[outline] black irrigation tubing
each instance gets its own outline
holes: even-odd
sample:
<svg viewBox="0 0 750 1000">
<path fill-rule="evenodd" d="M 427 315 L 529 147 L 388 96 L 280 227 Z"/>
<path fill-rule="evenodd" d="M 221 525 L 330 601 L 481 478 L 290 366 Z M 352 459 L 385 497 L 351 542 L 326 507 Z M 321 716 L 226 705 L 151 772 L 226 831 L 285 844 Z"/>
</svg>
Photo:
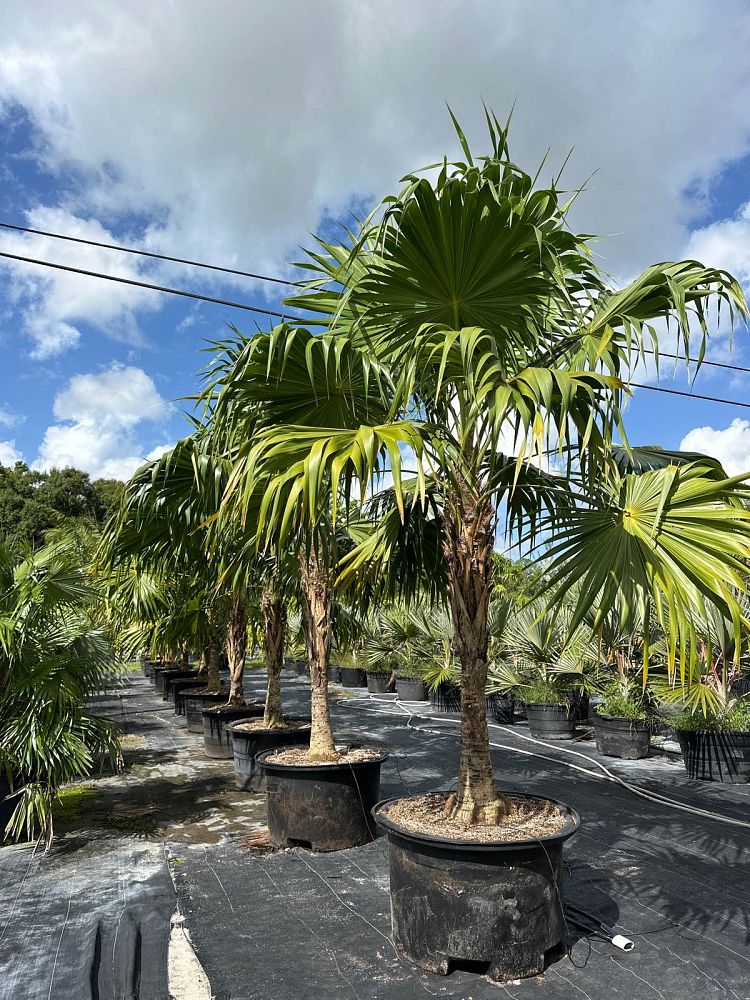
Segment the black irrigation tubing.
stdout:
<svg viewBox="0 0 750 1000">
<path fill-rule="evenodd" d="M 745 402 L 679 390 L 633 382 L 629 382 L 628 385 L 634 387 L 647 390 L 685 397 L 691 399 L 695 399 L 732 405 L 741 407 L 750 408 L 750 402 Z"/>
</svg>

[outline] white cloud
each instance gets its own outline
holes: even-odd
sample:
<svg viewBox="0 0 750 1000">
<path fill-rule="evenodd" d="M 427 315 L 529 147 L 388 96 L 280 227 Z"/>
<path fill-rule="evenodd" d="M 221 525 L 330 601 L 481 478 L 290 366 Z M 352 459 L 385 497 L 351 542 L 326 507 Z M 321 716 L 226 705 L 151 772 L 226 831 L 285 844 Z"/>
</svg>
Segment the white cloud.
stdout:
<svg viewBox="0 0 750 1000">
<path fill-rule="evenodd" d="M 729 475 L 737 475 L 750 471 L 750 421 L 735 417 L 726 429 L 718 429 L 708 426 L 693 428 L 680 442 L 680 450 L 701 452 L 719 460 Z"/>
<path fill-rule="evenodd" d="M 173 443 L 160 445 L 153 448 L 146 456 L 146 460 L 150 461 L 154 461 L 158 459 L 168 451 L 170 451 L 174 446 L 174 441 Z"/>
<path fill-rule="evenodd" d="M 88 472 L 95 478 L 127 479 L 147 458 L 151 458 L 157 449 L 145 456 L 141 445 L 135 436 L 135 428 L 139 423 L 163 421 L 168 413 L 168 405 L 160 396 L 151 378 L 138 368 L 113 364 L 109 369 L 97 374 L 82 374 L 74 376 L 63 391 L 56 396 L 53 409 L 59 422 L 46 429 L 34 467 L 41 469 L 72 466 Z"/>
<path fill-rule="evenodd" d="M 78 345 L 81 335 L 79 327 L 81 323 L 93 323 L 114 339 L 131 343 L 142 343 L 142 337 L 135 316 L 136 310 L 154 310 L 162 304 L 156 293 L 131 286 L 0 258 L 0 263 L 11 275 L 10 298 L 22 311 L 25 331 L 32 341 L 32 357 L 43 359 L 58 355 Z M 3 230 L 0 234 L 0 250 L 26 257 L 56 262 L 87 270 L 139 280 L 144 278 L 143 265 L 131 258 L 105 250 Z M 65 209 L 39 206 L 27 213 L 27 224 L 33 228 L 104 242 L 113 242 L 113 235 L 97 222 L 82 219 Z"/>
<path fill-rule="evenodd" d="M 4 406 L 0 406 L 0 426 L 11 427 L 16 426 L 24 421 L 25 417 L 15 413 Z"/>
<path fill-rule="evenodd" d="M 0 466 L 13 466 L 15 462 L 24 460 L 22 454 L 16 449 L 14 440 L 0 441 Z"/>
<path fill-rule="evenodd" d="M 721 220 L 703 228 L 697 229 L 691 234 L 687 252 L 689 256 L 702 261 L 710 262 L 712 266 L 723 267 L 731 272 L 746 286 L 750 286 L 750 202 L 746 202 L 739 210 L 734 218 Z"/>
<path fill-rule="evenodd" d="M 708 184 L 731 160 L 748 153 L 750 138 L 750 77 L 744 72 L 750 33 L 750 11 L 742 0 L 727 0 L 720 15 L 702 0 L 667 0 L 655 5 L 571 0 L 567 3 L 485 2 L 332 0 L 322 5 L 279 0 L 272 4 L 183 4 L 68 2 L 6 0 L 0 14 L 0 107 L 23 106 L 38 131 L 36 157 L 50 169 L 74 166 L 81 181 L 66 203 L 71 211 L 108 217 L 135 210 L 153 220 L 145 240 L 151 247 L 276 272 L 325 212 L 337 216 L 358 198 L 390 192 L 404 171 L 432 161 L 453 144 L 443 101 L 449 101 L 473 138 L 482 136 L 482 98 L 503 116 L 517 97 L 513 136 L 514 157 L 534 167 L 550 143 L 554 166 L 575 146 L 565 180 L 572 187 L 597 170 L 573 212 L 578 227 L 611 235 L 600 247 L 609 268 L 627 274 L 648 261 L 676 256 L 687 238 L 687 226 L 705 207 Z M 30 331 L 41 354 L 75 344 L 78 314 L 43 313 L 53 328 L 31 318 Z M 109 321 L 114 330 L 131 304 L 130 299 Z M 108 285 L 101 295 L 119 301 L 121 294 Z"/>
</svg>

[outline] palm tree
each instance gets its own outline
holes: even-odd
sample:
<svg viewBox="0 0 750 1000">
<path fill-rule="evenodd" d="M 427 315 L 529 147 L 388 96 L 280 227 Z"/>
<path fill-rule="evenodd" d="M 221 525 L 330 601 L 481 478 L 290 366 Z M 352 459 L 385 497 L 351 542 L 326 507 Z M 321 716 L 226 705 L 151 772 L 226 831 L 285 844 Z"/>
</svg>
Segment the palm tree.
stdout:
<svg viewBox="0 0 750 1000">
<path fill-rule="evenodd" d="M 103 630 L 93 623 L 94 604 L 98 597 L 76 558 L 75 545 L 63 537 L 15 563 L 6 550 L 0 546 L 0 766 L 10 773 L 18 799 L 5 832 L 15 838 L 43 836 L 49 846 L 53 831 L 52 807 L 62 784 L 89 774 L 95 764 L 107 757 L 115 768 L 120 757 L 116 731 L 110 723 L 87 712 L 86 699 L 104 688 L 112 668 L 112 652 Z"/>
<path fill-rule="evenodd" d="M 735 502 L 738 481 L 711 481 L 702 466 L 686 471 L 674 466 L 617 478 L 611 443 L 616 432 L 624 439 L 622 407 L 627 378 L 643 344 L 652 343 L 651 321 L 669 320 L 687 357 L 697 335 L 699 360 L 707 337 L 710 302 L 723 303 L 732 318 L 747 311 L 741 288 L 729 274 L 691 261 L 653 265 L 623 289 L 615 290 L 593 261 L 589 238 L 572 232 L 557 181 L 542 188 L 510 159 L 506 130 L 489 114 L 490 154 L 476 161 L 459 128 L 464 161 L 443 165 L 434 181 L 412 174 L 399 195 L 385 199 L 380 219 L 367 219 L 346 246 L 323 243 L 307 265 L 317 272 L 309 292 L 292 300 L 328 327 L 322 334 L 286 326 L 254 339 L 255 369 L 242 385 L 249 400 L 259 394 L 278 409 L 276 423 L 243 444 L 230 484 L 247 493 L 266 477 L 260 530 L 288 534 L 293 521 L 314 532 L 324 515 L 335 517 L 358 494 L 361 501 L 388 471 L 400 517 L 427 507 L 430 493 L 442 521 L 442 554 L 462 684 L 461 759 L 456 793 L 447 804 L 447 813 L 463 822 L 496 822 L 512 805 L 494 786 L 485 709 L 493 551 L 501 515 L 512 538 L 534 545 L 541 533 L 562 531 L 554 546 L 553 595 L 578 584 L 579 598 L 572 625 L 597 601 L 604 615 L 618 594 L 678 608 L 665 622 L 675 643 L 691 643 L 687 609 L 715 601 L 737 620 L 737 601 L 726 579 L 735 579 L 741 554 L 750 555 L 748 516 Z M 345 566 L 350 582 L 374 570 L 387 577 L 394 538 L 385 518 Z M 688 560 L 660 528 L 686 509 L 691 495 L 696 545 Z M 656 499 L 642 537 L 636 538 L 631 508 L 646 492 Z M 409 489 L 403 485 L 401 449 L 411 449 L 417 479 Z M 636 568 L 624 558 L 628 542 L 640 561 Z"/>
</svg>

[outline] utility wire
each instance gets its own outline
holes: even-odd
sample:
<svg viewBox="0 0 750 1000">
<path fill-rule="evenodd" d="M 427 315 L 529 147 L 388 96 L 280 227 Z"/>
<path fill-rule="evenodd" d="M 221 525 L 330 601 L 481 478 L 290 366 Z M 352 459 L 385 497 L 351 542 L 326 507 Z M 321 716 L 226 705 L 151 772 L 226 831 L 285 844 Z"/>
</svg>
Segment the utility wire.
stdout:
<svg viewBox="0 0 750 1000">
<path fill-rule="evenodd" d="M 10 253 L 0 250 L 0 257 L 8 259 L 100 279 L 221 305 L 285 320 L 291 320 L 310 325 L 317 324 L 321 322 L 289 314 L 193 292 L 103 273 Z M 745 402 L 633 382 L 629 382 L 630 386 L 657 392 L 746 408 L 750 408 L 750 402 Z M 736 366 L 720 365 L 742 371 L 750 371 Z M 719 363 L 703 362 L 705 364 L 714 364 L 718 367 Z M 675 357 L 667 354 L 664 356 Z"/>
<path fill-rule="evenodd" d="M 0 228 L 76 243 L 102 248 L 164 261 L 173 262 L 215 271 L 230 274 L 296 287 L 304 286 L 304 282 L 296 282 L 275 277 L 192 260 L 157 253 L 89 239 L 45 231 L 4 222 L 0 222 Z"/>
<path fill-rule="evenodd" d="M 679 390 L 671 389 L 665 387 L 629 382 L 628 385 L 633 387 L 680 396 L 688 398 L 727 404 L 735 406 L 750 408 L 750 402 L 744 402 Z"/>
<path fill-rule="evenodd" d="M 310 325 L 316 321 L 292 315 L 219 298 L 193 292 L 103 273 L 9 253 L 4 251 L 0 251 L 0 257 L 68 272 L 147 289 L 226 306 L 286 320 L 293 320 Z"/>
<path fill-rule="evenodd" d="M 171 256 L 125 246 L 31 228 L 0 221 L 0 228 L 70 242 L 112 250 L 143 257 L 177 263 L 228 274 L 299 288 L 305 288 L 307 283 L 300 281 L 293 281 L 259 273 L 240 270 L 185 258 Z M 746 373 L 750 372 L 750 367 L 705 360 L 700 365 Z M 663 351 L 656 351 L 644 347 L 637 352 L 682 361 L 687 361 L 683 356 Z M 691 365 L 697 363 L 690 360 Z"/>
</svg>

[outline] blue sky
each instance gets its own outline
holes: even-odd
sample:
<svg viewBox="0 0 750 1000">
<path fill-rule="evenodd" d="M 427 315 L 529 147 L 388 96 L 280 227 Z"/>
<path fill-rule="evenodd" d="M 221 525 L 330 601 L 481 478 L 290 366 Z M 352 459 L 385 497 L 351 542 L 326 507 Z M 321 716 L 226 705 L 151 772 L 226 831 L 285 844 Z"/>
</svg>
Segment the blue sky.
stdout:
<svg viewBox="0 0 750 1000">
<path fill-rule="evenodd" d="M 73 0 L 62 13 L 52 2 L 27 7 L 10 0 L 0 11 L 0 219 L 283 276 L 323 219 L 345 218 L 350 209 L 394 189 L 405 171 L 454 151 L 444 100 L 452 104 L 479 149 L 482 98 L 501 114 L 516 100 L 512 140 L 517 160 L 532 168 L 549 144 L 554 165 L 573 147 L 567 176 L 571 185 L 590 179 L 573 217 L 579 228 L 608 235 L 600 244 L 604 266 L 623 281 L 654 260 L 693 256 L 733 270 L 750 285 L 750 82 L 742 70 L 750 37 L 750 11 L 741 2 L 572 3 L 429 3 L 379 5 L 335 0 L 314 12 L 302 3 L 242 4 L 149 5 L 138 0 L 120 7 Z M 73 463 L 97 475 L 123 476 L 185 432 L 177 398 L 194 391 L 206 340 L 223 336 L 230 321 L 248 330 L 255 322 L 249 314 L 68 275 L 0 263 L 0 463 L 19 457 L 40 467 Z M 708 450 L 735 472 L 750 468 L 750 411 L 641 391 L 628 408 L 628 430 L 632 441 Z M 0 233 L 0 249 L 278 308 L 276 288 L 58 243 Z M 705 369 L 695 391 L 750 401 L 750 380 Z M 750 365 L 750 333 L 738 332 L 732 362 Z M 727 330 L 721 329 L 712 344 L 710 357 L 729 360 Z M 686 389 L 682 371 L 674 381 L 666 364 L 661 383 Z"/>
</svg>

